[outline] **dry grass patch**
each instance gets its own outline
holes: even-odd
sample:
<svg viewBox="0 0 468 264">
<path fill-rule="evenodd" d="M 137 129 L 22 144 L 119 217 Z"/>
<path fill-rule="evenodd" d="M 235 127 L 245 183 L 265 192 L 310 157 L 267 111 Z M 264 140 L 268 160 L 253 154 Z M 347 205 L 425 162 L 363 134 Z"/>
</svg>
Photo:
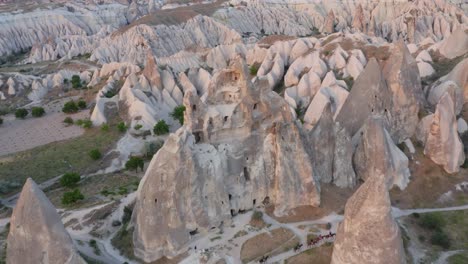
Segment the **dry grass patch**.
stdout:
<svg viewBox="0 0 468 264">
<path fill-rule="evenodd" d="M 427 208 L 453 206 L 465 204 L 468 202 L 468 191 L 455 191 L 455 185 L 464 181 L 468 181 L 468 169 L 461 169 L 459 173 L 450 175 L 444 171 L 442 167 L 437 165 L 423 154 L 423 148 L 420 146 L 416 146 L 416 152 L 413 161 L 410 162 L 409 167 L 411 174 L 410 182 L 404 191 L 394 188 L 390 191 L 391 200 L 393 205 L 401 209 L 418 208 Z M 453 193 L 452 199 L 444 201 L 440 200 L 441 196 L 450 191 Z"/>
</svg>

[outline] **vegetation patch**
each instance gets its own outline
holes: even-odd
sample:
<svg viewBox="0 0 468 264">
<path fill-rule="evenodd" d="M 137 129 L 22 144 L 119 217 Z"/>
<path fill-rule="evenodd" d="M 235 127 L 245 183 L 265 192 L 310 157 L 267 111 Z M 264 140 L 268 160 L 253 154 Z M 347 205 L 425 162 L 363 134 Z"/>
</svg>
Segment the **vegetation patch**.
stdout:
<svg viewBox="0 0 468 264">
<path fill-rule="evenodd" d="M 9 155 L 3 157 L 3 160 L 9 160 L 0 164 L 0 196 L 4 196 L 19 191 L 27 178 L 32 177 L 37 183 L 41 183 L 47 180 L 69 172 L 73 171 L 81 175 L 88 173 L 93 172 L 99 168 L 99 163 L 88 156 L 89 151 L 93 149 L 99 149 L 101 153 L 105 153 L 111 149 L 120 136 L 118 132 L 114 130 L 105 133 L 95 128 L 87 130 L 82 136 L 71 139 L 52 143 L 34 148 L 33 149 Z"/>
</svg>

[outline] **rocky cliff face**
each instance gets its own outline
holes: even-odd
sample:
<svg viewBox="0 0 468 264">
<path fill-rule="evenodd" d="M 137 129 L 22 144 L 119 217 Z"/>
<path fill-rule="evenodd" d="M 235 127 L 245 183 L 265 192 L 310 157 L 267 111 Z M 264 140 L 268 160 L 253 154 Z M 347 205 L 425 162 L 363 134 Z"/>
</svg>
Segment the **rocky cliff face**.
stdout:
<svg viewBox="0 0 468 264">
<path fill-rule="evenodd" d="M 372 177 L 375 171 L 381 171 L 386 177 L 387 186 L 390 188 L 394 185 L 398 186 L 402 190 L 406 187 L 409 182 L 410 172 L 408 166 L 408 159 L 405 155 L 394 143 L 385 127 L 385 121 L 381 118 L 375 116 L 370 118 L 362 129 L 362 137 L 354 155 L 354 168 L 359 178 L 365 181 Z"/>
<path fill-rule="evenodd" d="M 465 161 L 464 148 L 457 131 L 457 120 L 454 111 L 454 104 L 449 93 L 444 94 L 437 105 L 436 112 L 427 119 L 433 121 L 426 124 L 429 126 L 426 130 L 426 140 L 424 154 L 430 158 L 437 164 L 442 165 L 447 173 L 454 173 L 458 172 L 460 167 Z"/>
<path fill-rule="evenodd" d="M 14 264 L 21 263 L 30 264 L 37 263 L 60 264 L 64 263 L 69 264 L 82 264 L 86 263 L 76 251 L 72 240 L 62 224 L 61 220 L 54 207 L 33 180 L 30 177 L 26 182 L 11 216 L 10 229 L 7 240 L 7 264 Z"/>
<path fill-rule="evenodd" d="M 190 231 L 204 232 L 213 227 L 218 227 L 229 222 L 232 216 L 268 201 L 275 204 L 275 214 L 282 214 L 293 208 L 303 205 L 319 206 L 320 202 L 319 185 L 309 156 L 305 149 L 305 143 L 286 102 L 281 97 L 269 90 L 266 81 L 250 82 L 248 68 L 238 60 L 229 69 L 223 70 L 214 76 L 207 92 L 208 96 L 201 98 L 191 92 L 186 93 L 184 100 L 186 108 L 185 125 L 169 138 L 163 147 L 152 160 L 146 174 L 139 187 L 136 206 L 133 213 L 135 254 L 146 261 L 153 261 L 163 256 L 172 256 L 181 252 L 190 240 Z"/>
<path fill-rule="evenodd" d="M 359 187 L 359 188 L 347 202 L 345 208 L 344 220 L 339 225 L 334 245 L 331 264 L 373 264 L 380 263 L 397 264 L 406 263 L 406 260 L 399 228 L 391 214 L 391 207 L 387 184 L 386 182 L 388 177 L 384 172 L 376 168 L 364 184 Z"/>
</svg>

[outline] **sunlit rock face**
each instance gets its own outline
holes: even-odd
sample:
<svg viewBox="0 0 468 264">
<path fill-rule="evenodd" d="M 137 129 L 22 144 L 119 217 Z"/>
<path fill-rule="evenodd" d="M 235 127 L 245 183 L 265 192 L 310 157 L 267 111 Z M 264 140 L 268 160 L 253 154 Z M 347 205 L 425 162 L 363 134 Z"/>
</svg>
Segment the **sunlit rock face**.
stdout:
<svg viewBox="0 0 468 264">
<path fill-rule="evenodd" d="M 426 129 L 422 129 L 426 132 L 425 140 L 426 138 L 425 145 L 424 154 L 437 164 L 443 166 L 445 171 L 449 173 L 457 173 L 465 160 L 464 148 L 457 131 L 457 120 L 454 111 L 454 104 L 449 93 L 444 94 L 437 105 L 435 113 L 426 119 Z"/>
<path fill-rule="evenodd" d="M 372 171 L 372 175 L 365 181 L 347 202 L 345 208 L 344 220 L 339 225 L 334 245 L 331 264 L 373 264 L 377 263 L 386 264 L 399 264 L 406 263 L 406 259 L 400 232 L 398 225 L 391 215 L 391 208 L 390 199 L 388 191 L 388 179 L 391 179 L 382 171 L 377 169 Z"/>
<path fill-rule="evenodd" d="M 280 96 L 268 89 L 268 83 L 262 79 L 251 84 L 247 66 L 237 59 L 230 67 L 215 74 L 205 96 L 201 98 L 191 91 L 186 92 L 184 103 L 186 108 L 184 126 L 175 133 L 170 135 L 165 144 L 152 160 L 145 176 L 140 184 L 133 216 L 135 254 L 146 261 L 153 261 L 163 256 L 174 256 L 181 252 L 190 240 L 190 231 L 203 232 L 213 227 L 218 227 L 229 222 L 232 216 L 241 211 L 250 209 L 266 200 L 275 205 L 275 214 L 281 215 L 296 207 L 306 205 L 318 206 L 320 202 L 319 187 L 309 154 L 305 150 L 307 143 L 294 119 L 287 103 Z"/>
<path fill-rule="evenodd" d="M 40 263 L 51 264 L 82 264 L 86 263 L 80 256 L 75 249 L 73 242 L 63 225 L 57 211 L 45 195 L 30 177 L 24 185 L 12 215 L 10 225 L 10 230 L 7 240 L 7 256 L 6 263 L 11 264 L 23 263 L 28 264 Z"/>
</svg>

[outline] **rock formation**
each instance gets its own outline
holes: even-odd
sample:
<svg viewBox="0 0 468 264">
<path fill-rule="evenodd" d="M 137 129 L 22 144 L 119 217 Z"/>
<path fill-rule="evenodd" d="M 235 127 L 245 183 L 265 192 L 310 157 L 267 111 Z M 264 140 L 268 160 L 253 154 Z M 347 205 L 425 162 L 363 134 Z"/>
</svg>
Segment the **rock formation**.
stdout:
<svg viewBox="0 0 468 264">
<path fill-rule="evenodd" d="M 403 243 L 398 225 L 392 217 L 390 199 L 386 182 L 389 177 L 376 168 L 370 176 L 348 200 L 345 207 L 344 219 L 339 225 L 333 249 L 331 264 L 399 264 L 406 263 L 406 259 L 403 247 Z"/>
<path fill-rule="evenodd" d="M 362 127 L 369 116 L 374 115 L 388 116 L 388 114 L 392 106 L 389 100 L 392 96 L 387 86 L 379 65 L 373 57 L 367 65 L 362 74 L 358 77 L 353 86 L 350 93 L 337 116 L 336 121 L 352 136 Z"/>
<path fill-rule="evenodd" d="M 418 115 L 420 106 L 423 102 L 424 97 L 421 86 L 421 82 L 417 65 L 403 41 L 399 41 L 392 49 L 392 56 L 386 61 L 382 71 L 388 87 L 392 94 L 391 99 L 392 108 L 388 109 L 390 117 L 390 124 L 389 131 L 393 139 L 398 143 L 412 136 L 416 129 L 418 122 Z"/>
<path fill-rule="evenodd" d="M 322 30 L 322 32 L 327 33 L 334 33 L 335 31 L 335 15 L 333 11 L 334 10 L 330 10 L 327 16 L 324 24 Z"/>
<path fill-rule="evenodd" d="M 45 195 L 31 178 L 28 178 L 23 188 L 12 214 L 10 226 L 10 230 L 7 240 L 7 258 L 6 263 L 11 264 L 23 263 L 28 264 L 44 263 L 51 264 L 82 264 L 86 263 L 77 252 L 69 235 L 65 229 L 56 210 Z"/>
<path fill-rule="evenodd" d="M 445 171 L 449 173 L 454 173 L 458 172 L 460 167 L 465 161 L 464 148 L 457 131 L 457 120 L 454 111 L 454 104 L 450 96 L 447 92 L 440 100 L 438 104 L 435 112 L 432 118 L 432 122 L 430 126 L 425 144 L 424 154 L 427 156 L 437 164 L 443 166 Z"/>
<path fill-rule="evenodd" d="M 408 166 L 408 159 L 404 153 L 395 145 L 385 127 L 384 120 L 377 117 L 371 117 L 363 128 L 362 131 L 362 137 L 354 155 L 354 167 L 358 177 L 359 178 L 365 181 L 372 177 L 375 171 L 381 171 L 387 178 L 388 186 L 390 189 L 393 185 L 397 185 L 403 191 L 409 182 L 410 172 Z"/>
<path fill-rule="evenodd" d="M 146 261 L 153 261 L 163 256 L 174 256 L 181 252 L 190 240 L 190 231 L 204 232 L 210 228 L 222 226 L 240 211 L 251 209 L 263 201 L 275 204 L 275 214 L 282 214 L 293 208 L 304 205 L 318 206 L 320 202 L 319 187 L 310 157 L 305 148 L 306 139 L 302 137 L 286 102 L 280 97 L 269 89 L 266 81 L 259 80 L 251 84 L 247 66 L 236 58 L 230 69 L 222 70 L 215 74 L 208 88 L 207 95 L 201 98 L 191 92 L 187 92 L 184 98 L 186 108 L 184 126 L 175 133 L 170 135 L 163 147 L 152 160 L 138 190 L 137 200 L 132 218 L 135 228 L 133 237 L 136 255 Z"/>
</svg>

